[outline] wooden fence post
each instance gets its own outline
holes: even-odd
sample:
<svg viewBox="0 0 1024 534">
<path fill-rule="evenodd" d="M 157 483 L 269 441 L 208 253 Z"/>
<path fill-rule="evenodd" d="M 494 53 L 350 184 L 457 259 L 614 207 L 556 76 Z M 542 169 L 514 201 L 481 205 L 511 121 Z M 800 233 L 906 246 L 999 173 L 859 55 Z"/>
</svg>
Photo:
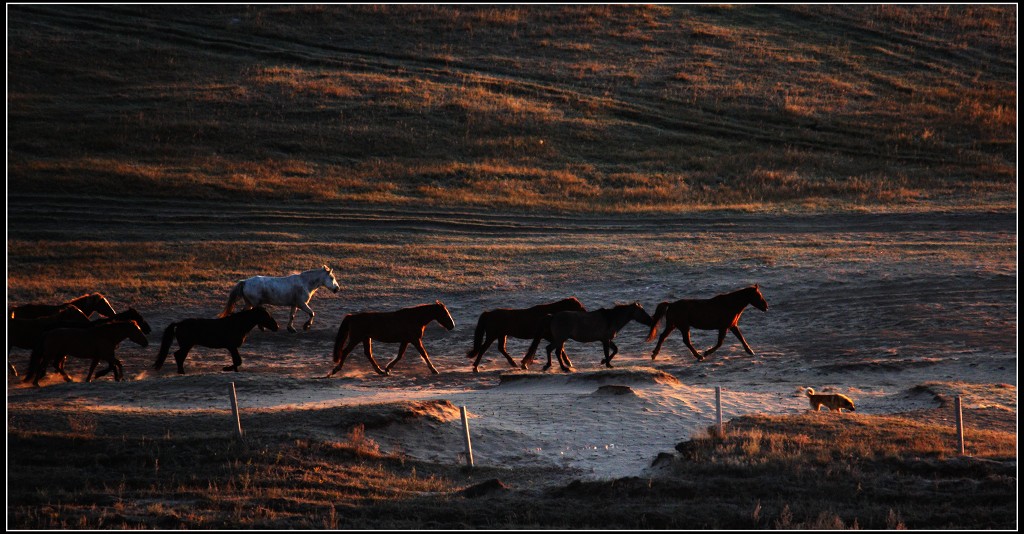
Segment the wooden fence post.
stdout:
<svg viewBox="0 0 1024 534">
<path fill-rule="evenodd" d="M 716 386 L 715 389 L 716 417 L 716 423 L 719 437 L 724 437 L 724 427 L 722 414 L 721 395 L 721 386 Z"/>
<path fill-rule="evenodd" d="M 460 410 L 464 431 L 465 442 L 467 457 L 467 465 L 470 467 L 474 467 L 474 462 L 470 434 L 467 411 L 466 407 L 462 406 Z"/>
<path fill-rule="evenodd" d="M 229 392 L 232 411 L 235 419 L 238 438 L 243 439 L 244 435 L 242 427 L 238 408 L 236 391 L 234 382 L 231 382 Z"/>
<path fill-rule="evenodd" d="M 957 395 L 955 399 L 955 405 L 956 427 L 959 451 L 960 456 L 965 454 L 964 437 L 964 430 L 962 408 L 962 400 L 960 395 Z"/>
</svg>

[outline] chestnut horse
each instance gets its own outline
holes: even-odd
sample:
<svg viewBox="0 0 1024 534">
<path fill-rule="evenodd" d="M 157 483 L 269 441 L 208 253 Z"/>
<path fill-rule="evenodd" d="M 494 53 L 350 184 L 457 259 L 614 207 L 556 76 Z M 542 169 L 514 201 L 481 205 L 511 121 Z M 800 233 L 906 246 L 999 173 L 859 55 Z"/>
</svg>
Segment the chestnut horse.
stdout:
<svg viewBox="0 0 1024 534">
<path fill-rule="evenodd" d="M 768 311 L 768 304 L 759 290 L 759 285 L 755 285 L 707 299 L 684 299 L 673 302 L 662 302 L 657 306 L 652 326 L 647 341 L 651 341 L 657 333 L 658 323 L 663 316 L 666 320 L 666 325 L 651 356 L 652 361 L 657 356 L 664 341 L 675 328 L 680 329 L 686 345 L 699 362 L 721 346 L 728 330 L 732 331 L 742 344 L 747 353 L 753 356 L 754 352 L 747 343 L 738 327 L 738 322 L 745 308 L 749 304 L 763 311 Z M 690 327 L 705 330 L 719 330 L 717 344 L 702 355 L 691 344 Z"/>
<path fill-rule="evenodd" d="M 58 307 L 58 312 L 53 315 L 39 318 L 16 318 L 9 316 L 7 329 L 9 372 L 18 377 L 18 372 L 14 364 L 10 362 L 10 351 L 12 347 L 23 348 L 32 351 L 48 330 L 61 327 L 86 326 L 90 324 L 88 316 L 74 305 L 63 305 Z M 34 371 L 30 363 L 29 375 Z"/>
<path fill-rule="evenodd" d="M 652 318 L 639 303 L 617 305 L 610 309 L 604 308 L 590 312 L 572 311 L 565 311 L 552 314 L 546 324 L 536 336 L 522 364 L 524 370 L 532 360 L 541 339 L 546 337 L 551 343 L 546 347 L 548 359 L 547 364 L 543 367 L 545 371 L 551 367 L 551 352 L 557 349 L 559 364 L 564 371 L 569 371 L 572 365 L 564 350 L 564 344 L 569 339 L 581 342 L 602 341 L 605 358 L 600 362 L 611 369 L 611 360 L 618 352 L 618 347 L 612 340 L 620 329 L 624 327 L 629 321 L 634 320 L 648 326 L 654 324 Z"/>
<path fill-rule="evenodd" d="M 43 338 L 46 332 L 55 328 L 81 328 L 92 327 L 118 321 L 135 321 L 144 334 L 151 334 L 151 328 L 138 311 L 133 308 L 114 314 L 110 317 L 104 317 L 90 322 L 85 314 L 72 305 L 61 306 L 61 312 L 54 316 L 35 319 L 9 319 L 9 339 L 21 348 L 34 349 L 36 344 Z M 28 376 L 32 376 L 36 362 L 30 362 Z M 16 377 L 17 372 L 13 365 L 9 363 L 11 370 Z M 60 361 L 59 367 L 63 368 L 64 363 Z M 105 371 L 96 376 L 102 376 Z"/>
<path fill-rule="evenodd" d="M 499 349 L 513 368 L 519 366 L 506 350 L 506 341 L 508 336 L 523 339 L 534 339 L 546 315 L 564 311 L 586 311 L 585 307 L 573 296 L 556 302 L 538 305 L 524 309 L 497 309 L 486 311 L 481 314 L 476 327 L 473 347 L 467 354 L 467 358 L 474 359 L 472 371 L 477 372 L 481 358 L 494 341 L 500 338 Z"/>
<path fill-rule="evenodd" d="M 438 300 L 433 304 L 426 304 L 390 312 L 370 312 L 349 314 L 344 317 L 337 333 L 333 351 L 333 361 L 338 363 L 326 377 L 332 376 L 342 368 L 346 358 L 356 345 L 362 341 L 365 353 L 375 371 L 381 375 L 388 375 L 393 367 L 403 356 L 409 344 L 413 344 L 432 373 L 439 374 L 431 362 L 422 342 L 422 335 L 427 325 L 432 321 L 436 321 L 448 330 L 454 329 L 455 323 L 445 305 Z M 375 338 L 379 342 L 400 343 L 397 356 L 382 370 L 372 355 L 372 342 Z"/>
<path fill-rule="evenodd" d="M 65 371 L 64 366 L 67 356 L 72 356 L 93 360 L 85 382 L 90 382 L 99 360 L 107 361 L 108 367 L 95 376 L 99 377 L 113 369 L 116 381 L 123 380 L 123 364 L 115 355 L 115 350 L 123 340 L 128 339 L 143 347 L 148 346 L 148 339 L 135 321 L 115 321 L 109 323 L 80 328 L 57 328 L 47 331 L 38 345 L 33 349 L 32 368 L 24 381 L 32 380 L 34 385 L 38 386 L 39 380 L 45 375 L 47 365 L 52 364 L 68 383 L 72 381 Z"/>
<path fill-rule="evenodd" d="M 73 305 L 83 312 L 87 317 L 91 317 L 94 312 L 109 318 L 115 314 L 114 310 L 107 299 L 100 293 L 91 293 L 61 304 L 50 305 L 46 304 L 27 304 L 16 307 L 11 310 L 9 318 L 30 319 L 50 316 L 59 312 L 68 305 Z"/>
<path fill-rule="evenodd" d="M 204 318 L 191 318 L 170 324 L 164 332 L 160 349 L 155 364 L 155 369 L 159 370 L 166 359 L 172 342 L 176 338 L 180 347 L 174 354 L 179 374 L 184 374 L 184 361 L 189 351 L 196 345 L 212 348 L 225 348 L 232 356 L 232 365 L 224 367 L 224 371 L 237 371 L 242 362 L 238 349 L 243 343 L 249 332 L 257 325 L 275 332 L 279 329 L 278 324 L 264 307 L 256 307 L 219 318 L 210 319 Z"/>
</svg>

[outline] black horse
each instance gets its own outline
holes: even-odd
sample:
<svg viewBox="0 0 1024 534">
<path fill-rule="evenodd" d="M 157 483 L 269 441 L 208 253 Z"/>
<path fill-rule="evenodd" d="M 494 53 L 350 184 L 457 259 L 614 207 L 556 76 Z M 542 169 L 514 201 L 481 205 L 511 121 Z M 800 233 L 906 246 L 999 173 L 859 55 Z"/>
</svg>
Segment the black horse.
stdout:
<svg viewBox="0 0 1024 534">
<path fill-rule="evenodd" d="M 184 374 L 184 361 L 192 347 L 198 345 L 211 348 L 226 348 L 232 356 L 232 365 L 224 367 L 224 371 L 237 371 L 242 362 L 238 349 L 243 343 L 248 333 L 257 325 L 276 332 L 279 328 L 277 323 L 265 308 L 256 307 L 220 318 L 211 319 L 203 318 L 191 318 L 170 324 L 164 332 L 160 349 L 154 367 L 159 370 L 167 357 L 172 341 L 176 338 L 180 347 L 174 354 L 179 374 Z"/>
<path fill-rule="evenodd" d="M 681 331 L 685 344 L 699 362 L 723 345 L 727 330 L 731 330 L 741 343 L 747 353 L 753 356 L 754 352 L 747 343 L 738 327 L 738 322 L 745 308 L 748 304 L 767 312 L 768 304 L 761 293 L 757 284 L 725 294 L 718 295 L 709 299 L 683 299 L 671 303 L 663 302 L 658 305 L 647 341 L 652 341 L 657 332 L 657 326 L 660 319 L 665 316 L 666 326 L 657 343 L 651 356 L 652 360 L 656 358 L 664 341 L 676 327 Z M 702 355 L 693 346 L 690 339 L 690 327 L 706 330 L 719 330 L 717 344 Z"/>
<path fill-rule="evenodd" d="M 564 350 L 564 344 L 569 339 L 581 342 L 602 341 L 605 358 L 600 362 L 611 369 L 611 360 L 618 352 L 618 347 L 612 340 L 620 329 L 624 327 L 629 321 L 634 320 L 648 326 L 654 324 L 652 318 L 639 303 L 617 305 L 610 309 L 604 308 L 589 312 L 565 311 L 552 314 L 550 318 L 537 334 L 522 364 L 524 370 L 535 355 L 536 349 L 541 339 L 548 339 L 551 343 L 546 347 L 548 360 L 543 370 L 549 369 L 551 365 L 551 352 L 557 350 L 559 364 L 564 371 L 568 371 L 572 365 Z"/>
<path fill-rule="evenodd" d="M 519 366 L 506 350 L 506 341 L 508 336 L 523 339 L 534 339 L 546 315 L 564 311 L 586 311 L 585 307 L 574 297 L 564 299 L 523 309 L 496 309 L 484 312 L 480 315 L 475 332 L 473 348 L 466 354 L 469 359 L 475 358 L 472 371 L 477 372 L 482 356 L 495 340 L 500 339 L 499 349 L 513 368 Z"/>
</svg>

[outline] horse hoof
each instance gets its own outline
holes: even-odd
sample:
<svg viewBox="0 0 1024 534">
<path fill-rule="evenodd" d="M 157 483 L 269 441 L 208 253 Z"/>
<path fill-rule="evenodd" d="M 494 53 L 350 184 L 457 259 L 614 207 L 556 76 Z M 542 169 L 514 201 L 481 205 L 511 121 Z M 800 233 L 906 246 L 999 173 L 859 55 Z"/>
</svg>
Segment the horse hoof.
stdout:
<svg viewBox="0 0 1024 534">
<path fill-rule="evenodd" d="M 290 326 L 288 326 L 287 329 L 290 333 L 297 333 L 297 331 L 294 327 Z"/>
<path fill-rule="evenodd" d="M 230 366 L 227 366 L 223 368 L 223 371 L 233 371 L 237 372 L 238 371 L 237 366 L 232 366 L 234 365 Z"/>
<path fill-rule="evenodd" d="M 305 324 L 302 329 L 307 331 L 311 328 L 311 324 Z"/>
</svg>

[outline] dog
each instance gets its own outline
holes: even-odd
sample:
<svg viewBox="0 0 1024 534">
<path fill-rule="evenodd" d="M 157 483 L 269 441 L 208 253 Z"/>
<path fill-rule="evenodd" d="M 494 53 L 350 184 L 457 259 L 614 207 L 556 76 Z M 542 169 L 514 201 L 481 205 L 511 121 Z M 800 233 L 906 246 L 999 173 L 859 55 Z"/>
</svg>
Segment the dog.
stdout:
<svg viewBox="0 0 1024 534">
<path fill-rule="evenodd" d="M 850 411 L 855 411 L 854 402 L 847 396 L 840 394 L 815 394 L 813 388 L 807 388 L 806 395 L 808 396 L 811 408 L 815 411 L 820 411 L 820 407 L 824 405 L 831 411 L 838 411 L 840 414 L 844 408 Z"/>
</svg>

